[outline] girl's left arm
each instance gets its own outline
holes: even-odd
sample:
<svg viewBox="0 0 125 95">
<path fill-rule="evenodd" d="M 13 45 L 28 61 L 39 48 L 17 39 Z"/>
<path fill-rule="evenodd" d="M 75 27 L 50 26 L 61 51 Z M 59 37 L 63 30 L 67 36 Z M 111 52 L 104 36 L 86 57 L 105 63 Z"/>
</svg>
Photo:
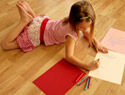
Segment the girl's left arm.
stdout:
<svg viewBox="0 0 125 95">
<path fill-rule="evenodd" d="M 95 48 L 95 49 L 97 52 L 100 51 L 104 53 L 108 53 L 108 49 L 102 45 L 101 46 L 100 42 L 94 37 L 93 36 L 92 43 Z M 84 37 L 88 40 L 89 40 L 89 32 L 82 32 L 84 33 Z"/>
<path fill-rule="evenodd" d="M 104 53 L 108 53 L 108 49 L 102 45 L 101 45 L 99 41 L 94 37 L 92 42 L 97 52 L 100 51 Z"/>
</svg>

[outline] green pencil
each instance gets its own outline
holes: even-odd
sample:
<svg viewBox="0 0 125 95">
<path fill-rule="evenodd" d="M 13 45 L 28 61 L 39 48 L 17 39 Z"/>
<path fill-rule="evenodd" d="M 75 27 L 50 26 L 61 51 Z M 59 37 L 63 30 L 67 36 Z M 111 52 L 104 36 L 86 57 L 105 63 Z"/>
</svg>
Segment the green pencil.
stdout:
<svg viewBox="0 0 125 95">
<path fill-rule="evenodd" d="M 85 76 L 82 80 L 77 83 L 78 86 L 82 84 L 88 77 L 89 76 Z"/>
</svg>

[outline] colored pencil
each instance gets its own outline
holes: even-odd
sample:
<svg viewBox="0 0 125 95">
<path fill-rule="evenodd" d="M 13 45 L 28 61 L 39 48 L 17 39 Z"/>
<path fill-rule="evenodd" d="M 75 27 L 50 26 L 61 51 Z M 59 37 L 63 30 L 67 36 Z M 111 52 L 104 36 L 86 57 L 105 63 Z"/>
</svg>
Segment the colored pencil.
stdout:
<svg viewBox="0 0 125 95">
<path fill-rule="evenodd" d="M 91 76 L 90 78 L 89 76 L 89 80 L 88 89 L 90 86 Z"/>
<path fill-rule="evenodd" d="M 88 77 L 89 76 L 85 76 L 82 80 L 77 83 L 78 86 L 82 84 L 83 82 L 84 84 L 84 82 Z"/>
<path fill-rule="evenodd" d="M 91 46 L 89 43 L 88 47 L 90 48 Z"/>
<path fill-rule="evenodd" d="M 84 90 L 87 90 L 90 78 L 88 78 L 85 86 Z"/>
<path fill-rule="evenodd" d="M 85 73 L 81 73 L 79 77 L 76 79 L 76 83 L 80 81 L 79 80 L 83 77 Z"/>
<path fill-rule="evenodd" d="M 100 59 L 98 59 L 97 62 L 98 65 L 100 60 Z"/>
</svg>

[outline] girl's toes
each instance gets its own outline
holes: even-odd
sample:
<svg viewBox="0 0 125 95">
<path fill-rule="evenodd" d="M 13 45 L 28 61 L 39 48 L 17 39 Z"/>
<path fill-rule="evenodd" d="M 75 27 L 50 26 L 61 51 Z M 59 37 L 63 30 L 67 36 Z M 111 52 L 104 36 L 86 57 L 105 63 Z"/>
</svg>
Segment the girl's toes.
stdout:
<svg viewBox="0 0 125 95">
<path fill-rule="evenodd" d="M 17 7 L 20 3 L 20 1 L 19 1 L 16 3 Z"/>
<path fill-rule="evenodd" d="M 25 0 L 20 0 L 21 3 L 25 2 L 23 1 Z"/>
</svg>

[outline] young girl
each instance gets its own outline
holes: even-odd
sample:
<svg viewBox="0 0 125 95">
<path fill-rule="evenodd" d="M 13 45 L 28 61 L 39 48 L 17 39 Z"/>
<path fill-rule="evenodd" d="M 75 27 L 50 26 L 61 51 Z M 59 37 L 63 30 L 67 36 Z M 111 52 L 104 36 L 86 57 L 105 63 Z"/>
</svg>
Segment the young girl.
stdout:
<svg viewBox="0 0 125 95">
<path fill-rule="evenodd" d="M 10 50 L 14 49 L 19 48 L 24 52 L 27 52 L 32 50 L 36 47 L 40 45 L 41 43 L 45 45 L 46 46 L 57 44 L 59 44 L 65 42 L 65 59 L 76 66 L 89 70 L 92 70 L 97 68 L 98 66 L 97 61 L 93 61 L 90 63 L 86 64 L 82 61 L 73 56 L 74 51 L 75 43 L 79 36 L 79 31 L 82 31 L 84 35 L 88 40 L 91 46 L 93 45 L 98 53 L 98 51 L 100 51 L 104 53 L 106 53 L 109 51 L 104 47 L 95 39 L 94 34 L 95 17 L 95 13 L 93 8 L 91 4 L 87 1 L 83 0 L 75 3 L 75 4 L 72 5 L 69 16 L 63 19 L 55 20 L 50 20 L 48 16 L 44 15 L 38 16 L 37 17 L 27 2 L 23 0 L 20 0 L 17 4 L 21 18 L 19 23 L 13 31 L 2 41 L 1 46 L 4 50 Z"/>
</svg>

